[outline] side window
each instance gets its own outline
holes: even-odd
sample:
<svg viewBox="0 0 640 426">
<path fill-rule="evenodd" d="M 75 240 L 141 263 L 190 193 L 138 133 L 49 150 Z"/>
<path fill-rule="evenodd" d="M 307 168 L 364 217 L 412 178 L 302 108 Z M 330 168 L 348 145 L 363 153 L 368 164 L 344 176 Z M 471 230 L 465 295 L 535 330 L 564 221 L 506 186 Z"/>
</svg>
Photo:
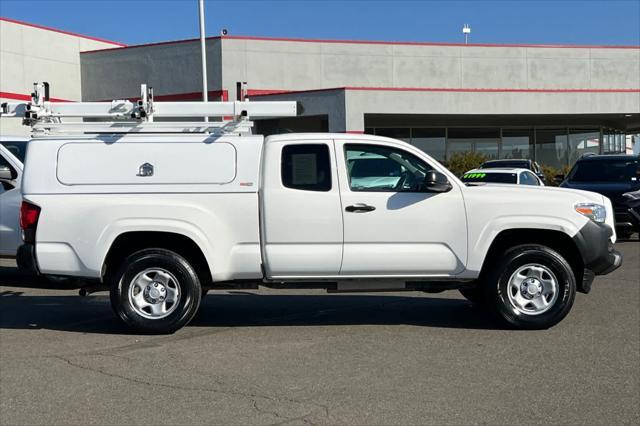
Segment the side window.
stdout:
<svg viewBox="0 0 640 426">
<path fill-rule="evenodd" d="M 346 165 L 349 178 L 349 186 L 352 191 L 381 192 L 420 192 L 427 172 L 434 169 L 423 161 L 408 152 L 398 149 L 383 146 L 359 144 L 346 144 L 345 149 Z"/>
<path fill-rule="evenodd" d="M 6 160 L 4 156 L 0 154 L 0 167 L 5 168 L 3 167 L 7 167 L 11 170 L 15 172 L 15 170 L 13 166 Z M 0 194 L 13 188 L 13 186 L 7 182 L 3 181 L 1 182 L 0 183 Z"/>
<path fill-rule="evenodd" d="M 539 184 L 538 180 L 536 176 L 529 172 L 523 172 L 521 176 L 521 184 L 526 185 L 538 186 Z"/>
<path fill-rule="evenodd" d="M 4 142 L 0 142 L 3 146 L 21 162 L 24 163 L 26 154 L 27 144 L 26 142 L 12 142 L 6 141 Z"/>
<path fill-rule="evenodd" d="M 329 150 L 328 146 L 324 144 L 302 144 L 298 145 L 288 145 L 283 147 L 281 161 L 281 176 L 283 185 L 289 188 L 310 191 L 327 191 L 331 190 L 331 174 Z"/>
<path fill-rule="evenodd" d="M 14 169 L 13 168 L 6 158 L 2 155 L 0 153 L 0 167 L 9 167 L 10 169 Z"/>
</svg>

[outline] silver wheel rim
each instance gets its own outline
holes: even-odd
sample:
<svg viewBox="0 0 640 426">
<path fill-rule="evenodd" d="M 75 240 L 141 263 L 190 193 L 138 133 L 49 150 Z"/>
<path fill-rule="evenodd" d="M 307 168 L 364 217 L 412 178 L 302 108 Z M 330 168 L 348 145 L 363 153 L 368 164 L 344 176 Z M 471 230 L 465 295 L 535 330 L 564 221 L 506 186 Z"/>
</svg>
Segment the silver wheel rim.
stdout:
<svg viewBox="0 0 640 426">
<path fill-rule="evenodd" d="M 133 279 L 129 288 L 129 301 L 131 306 L 137 314 L 145 318 L 152 319 L 159 319 L 169 316 L 177 307 L 181 296 L 180 285 L 175 276 L 168 271 L 160 268 L 148 268 L 137 274 Z"/>
<path fill-rule="evenodd" d="M 521 314 L 530 315 L 539 315 L 551 309 L 558 297 L 558 281 L 554 273 L 546 266 L 539 264 L 527 264 L 520 267 L 511 275 L 507 288 L 508 299 L 514 309 Z"/>
</svg>

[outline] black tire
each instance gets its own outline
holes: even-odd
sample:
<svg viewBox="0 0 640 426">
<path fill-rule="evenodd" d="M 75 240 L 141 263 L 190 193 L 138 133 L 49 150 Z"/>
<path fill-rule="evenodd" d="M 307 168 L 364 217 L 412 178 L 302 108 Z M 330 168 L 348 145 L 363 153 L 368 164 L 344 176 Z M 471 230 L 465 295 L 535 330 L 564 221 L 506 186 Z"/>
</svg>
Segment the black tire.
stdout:
<svg viewBox="0 0 640 426">
<path fill-rule="evenodd" d="M 110 296 L 112 308 L 117 316 L 126 324 L 135 330 L 147 334 L 170 334 L 185 326 L 195 315 L 199 306 L 202 292 L 199 280 L 196 272 L 186 259 L 174 252 L 163 249 L 145 249 L 129 255 L 119 266 L 117 270 L 110 278 Z M 133 280 L 143 272 L 150 269 L 157 269 L 168 272 L 175 278 L 176 283 L 173 288 L 177 285 L 180 296 L 174 306 L 170 305 L 171 312 L 162 318 L 149 318 L 144 316 L 135 309 L 130 290 L 134 284 Z"/>
<path fill-rule="evenodd" d="M 459 289 L 459 291 L 467 300 L 475 305 L 484 305 L 485 301 L 483 289 L 479 284 L 477 286 Z"/>
<path fill-rule="evenodd" d="M 521 245 L 509 249 L 492 264 L 487 272 L 484 286 L 485 298 L 492 309 L 501 319 L 511 326 L 520 329 L 544 329 L 552 327 L 563 319 L 569 312 L 574 302 L 576 291 L 576 280 L 572 269 L 568 262 L 557 252 L 545 246 L 539 245 Z M 546 311 L 537 314 L 525 313 L 518 309 L 515 304 L 511 302 L 508 294 L 510 277 L 520 268 L 530 264 L 540 265 L 552 272 L 557 283 L 556 288 L 557 296 L 554 301 L 550 303 Z"/>
</svg>

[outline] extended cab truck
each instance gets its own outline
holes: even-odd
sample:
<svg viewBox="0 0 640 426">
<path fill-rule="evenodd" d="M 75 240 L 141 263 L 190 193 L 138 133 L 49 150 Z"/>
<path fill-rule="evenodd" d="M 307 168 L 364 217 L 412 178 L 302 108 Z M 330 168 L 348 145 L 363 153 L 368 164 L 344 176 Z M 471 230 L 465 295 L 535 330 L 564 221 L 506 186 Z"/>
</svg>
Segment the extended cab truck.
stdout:
<svg viewBox="0 0 640 426">
<path fill-rule="evenodd" d="M 620 266 L 622 257 L 612 246 L 616 239 L 611 202 L 599 193 L 544 187 L 503 185 L 467 187 L 433 158 L 407 143 L 383 137 L 345 134 L 291 134 L 276 136 L 209 136 L 205 134 L 129 134 L 113 136 L 45 137 L 31 140 L 23 180 L 24 201 L 21 214 L 25 240 L 18 253 L 19 264 L 46 274 L 83 277 L 98 280 L 110 290 L 112 306 L 118 317 L 140 332 L 171 333 L 188 323 L 197 311 L 204 289 L 255 288 L 259 285 L 281 288 L 314 287 L 335 291 L 402 290 L 438 291 L 458 288 L 471 301 L 487 305 L 510 325 L 526 329 L 551 327 L 568 314 L 577 291 L 588 292 L 595 275 L 606 274 Z"/>
</svg>

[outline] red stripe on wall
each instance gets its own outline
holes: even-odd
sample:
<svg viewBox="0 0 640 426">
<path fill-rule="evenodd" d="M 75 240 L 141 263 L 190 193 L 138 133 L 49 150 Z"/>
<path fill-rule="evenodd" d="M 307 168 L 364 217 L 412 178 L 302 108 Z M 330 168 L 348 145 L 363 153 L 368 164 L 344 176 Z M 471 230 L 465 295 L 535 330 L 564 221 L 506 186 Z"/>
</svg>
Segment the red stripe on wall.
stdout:
<svg viewBox="0 0 640 426">
<path fill-rule="evenodd" d="M 626 93 L 628 92 L 633 93 L 640 92 L 640 89 L 614 88 L 616 89 L 586 89 L 582 88 L 570 89 L 561 88 L 557 89 L 533 89 L 511 88 L 423 88 L 401 87 L 345 87 L 344 90 L 359 91 L 416 91 L 439 92 L 507 92 L 544 93 Z"/>
<path fill-rule="evenodd" d="M 272 95 L 277 94 L 281 94 L 292 93 L 291 91 L 274 89 L 275 90 L 267 89 L 247 89 L 247 96 L 251 97 L 252 96 Z"/>
<path fill-rule="evenodd" d="M 16 100 L 23 101 L 30 101 L 31 99 L 31 95 L 22 94 L 9 92 L 4 92 L 0 91 L 0 98 Z M 59 102 L 75 102 L 73 101 L 64 99 L 56 98 L 50 98 L 50 101 Z"/>
<path fill-rule="evenodd" d="M 123 47 L 128 46 L 122 43 L 104 39 L 80 34 L 66 31 L 45 26 L 37 24 L 30 23 L 10 18 L 4 17 L 0 17 L 0 21 L 4 21 L 20 25 L 31 27 L 63 34 L 78 37 L 100 42 L 111 44 Z"/>
<path fill-rule="evenodd" d="M 253 96 L 263 96 L 283 94 L 292 94 L 331 91 L 341 90 L 352 91 L 400 91 L 423 92 L 467 92 L 472 93 L 476 92 L 485 93 L 507 93 L 511 92 L 518 93 L 639 93 L 640 89 L 630 88 L 604 89 L 587 89 L 583 88 L 577 89 L 534 89 L 512 88 L 441 88 L 419 87 L 353 87 L 348 86 L 340 87 L 319 89 L 297 90 L 261 89 L 248 89 L 249 94 Z"/>
</svg>

